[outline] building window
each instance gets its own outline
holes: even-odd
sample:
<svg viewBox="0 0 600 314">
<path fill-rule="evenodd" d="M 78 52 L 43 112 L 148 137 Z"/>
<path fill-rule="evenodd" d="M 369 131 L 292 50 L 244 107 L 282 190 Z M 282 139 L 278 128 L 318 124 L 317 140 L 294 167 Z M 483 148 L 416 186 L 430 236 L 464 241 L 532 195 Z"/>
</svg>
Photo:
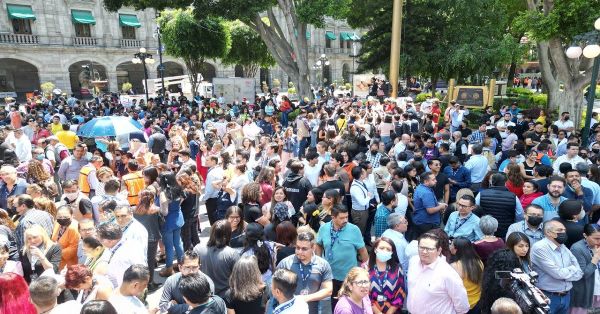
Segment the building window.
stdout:
<svg viewBox="0 0 600 314">
<path fill-rule="evenodd" d="M 74 23 L 75 31 L 75 36 L 78 37 L 91 37 L 91 29 L 90 24 L 84 24 L 76 23 L 75 25 Z"/>
<path fill-rule="evenodd" d="M 327 48 L 331 48 L 332 40 L 331 40 L 328 38 L 326 38 L 325 47 Z"/>
<path fill-rule="evenodd" d="M 136 36 L 135 27 L 129 26 L 121 26 L 122 31 L 122 35 L 123 39 L 136 39 Z"/>
<path fill-rule="evenodd" d="M 340 38 L 340 43 L 339 48 L 343 49 L 345 46 L 346 41 L 341 39 Z"/>
<path fill-rule="evenodd" d="M 347 47 L 345 48 L 351 49 L 352 47 L 352 41 L 346 41 L 346 45 Z"/>
<path fill-rule="evenodd" d="M 31 35 L 32 33 L 31 27 L 31 23 L 29 19 L 12 19 L 13 30 L 15 34 L 26 34 Z"/>
</svg>

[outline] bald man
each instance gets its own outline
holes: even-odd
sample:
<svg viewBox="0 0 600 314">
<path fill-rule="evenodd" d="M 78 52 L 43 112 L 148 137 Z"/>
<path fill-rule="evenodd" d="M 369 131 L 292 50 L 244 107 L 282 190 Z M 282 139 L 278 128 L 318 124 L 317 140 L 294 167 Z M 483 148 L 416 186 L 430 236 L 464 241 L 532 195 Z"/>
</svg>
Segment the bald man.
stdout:
<svg viewBox="0 0 600 314">
<path fill-rule="evenodd" d="M 533 245 L 531 252 L 531 262 L 534 271 L 538 272 L 539 277 L 537 285 L 551 301 L 550 308 L 550 314 L 567 313 L 570 305 L 570 291 L 572 287 L 572 282 L 582 279 L 583 273 L 575 257 L 571 252 L 564 244 L 568 239 L 565 226 L 561 223 L 555 220 L 551 220 L 544 223 L 544 238 Z"/>
</svg>

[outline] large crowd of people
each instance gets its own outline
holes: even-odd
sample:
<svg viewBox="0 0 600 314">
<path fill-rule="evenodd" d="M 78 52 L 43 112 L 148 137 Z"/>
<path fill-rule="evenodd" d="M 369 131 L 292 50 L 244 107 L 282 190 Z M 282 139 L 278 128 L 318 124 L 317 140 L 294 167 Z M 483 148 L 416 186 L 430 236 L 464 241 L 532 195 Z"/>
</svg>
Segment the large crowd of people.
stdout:
<svg viewBox="0 0 600 314">
<path fill-rule="evenodd" d="M 583 313 L 600 306 L 600 126 L 594 115 L 590 138 L 583 140 L 575 122 L 564 112 L 555 120 L 543 110 L 521 110 L 518 103 L 500 108 L 486 107 L 480 115 L 453 101 L 444 106 L 436 98 L 415 104 L 411 98 L 358 97 L 326 95 L 297 101 L 269 96 L 227 103 L 222 98 L 178 97 L 121 104 L 116 96 L 107 94 L 88 101 L 57 95 L 50 97 L 36 95 L 22 103 L 9 98 L 0 113 L 0 313 L 137 313 L 300 314 L 487 313 L 533 313 L 534 308 L 553 313 Z M 97 117 L 123 116 L 142 126 L 138 133 L 88 137 L 78 136 L 78 131 Z M 534 303 L 524 303 L 509 279 L 498 280 L 498 272 L 525 275 Z M 200 241 L 200 223 L 209 220 L 209 240 Z M 149 306 L 146 297 L 162 288 L 159 304 Z"/>
</svg>

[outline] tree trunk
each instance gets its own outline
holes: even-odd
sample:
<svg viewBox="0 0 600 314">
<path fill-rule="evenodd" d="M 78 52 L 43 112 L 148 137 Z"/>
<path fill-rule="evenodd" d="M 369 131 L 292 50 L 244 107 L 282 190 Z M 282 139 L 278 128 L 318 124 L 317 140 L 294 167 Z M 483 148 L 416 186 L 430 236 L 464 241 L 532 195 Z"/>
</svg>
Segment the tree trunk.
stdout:
<svg viewBox="0 0 600 314">
<path fill-rule="evenodd" d="M 570 112 L 570 118 L 573 122 L 575 126 L 575 131 L 579 131 L 581 129 L 582 113 L 584 109 L 584 99 L 583 90 L 568 90 L 566 89 L 562 91 L 558 90 L 550 91 L 548 95 L 548 102 L 553 104 L 553 108 L 557 108 L 559 116 L 563 112 Z"/>
<path fill-rule="evenodd" d="M 297 18 L 295 5 L 293 0 L 278 0 L 277 4 L 279 8 L 283 13 L 284 18 L 282 22 L 286 24 L 288 33 L 284 33 L 272 9 L 267 10 L 267 15 L 270 22 L 270 27 L 263 23 L 260 16 L 256 15 L 252 21 L 244 21 L 261 36 L 269 51 L 283 71 L 296 83 L 297 89 L 297 94 L 301 97 L 314 97 L 310 91 L 308 59 L 308 47 L 306 38 L 304 35 L 306 31 L 306 24 L 300 22 Z M 296 29 L 298 36 L 293 35 Z"/>
<path fill-rule="evenodd" d="M 433 98 L 435 98 L 436 92 L 436 87 L 438 78 L 437 75 L 432 75 L 431 80 L 431 94 Z"/>
<path fill-rule="evenodd" d="M 513 87 L 513 82 L 515 75 L 517 65 L 516 62 L 512 62 L 510 65 L 510 66 L 507 78 L 507 87 L 509 88 Z"/>
<path fill-rule="evenodd" d="M 204 59 L 184 59 L 184 62 L 188 71 L 188 78 L 190 82 L 191 87 L 191 91 L 192 97 L 196 95 L 198 84 L 199 86 L 198 78 L 198 74 L 200 74 L 204 65 Z"/>
</svg>

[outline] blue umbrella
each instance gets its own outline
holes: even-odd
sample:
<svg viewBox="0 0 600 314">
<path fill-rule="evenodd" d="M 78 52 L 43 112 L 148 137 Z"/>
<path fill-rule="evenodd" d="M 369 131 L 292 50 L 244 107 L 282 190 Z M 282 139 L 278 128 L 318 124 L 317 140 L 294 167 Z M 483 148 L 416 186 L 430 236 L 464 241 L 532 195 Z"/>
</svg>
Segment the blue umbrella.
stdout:
<svg viewBox="0 0 600 314">
<path fill-rule="evenodd" d="M 95 137 L 110 136 L 115 137 L 127 134 L 136 133 L 142 133 L 142 127 L 141 123 L 128 117 L 116 116 L 104 116 L 106 117 L 95 118 L 86 123 L 78 130 L 77 135 L 83 137 L 89 137 L 87 138 Z"/>
</svg>

